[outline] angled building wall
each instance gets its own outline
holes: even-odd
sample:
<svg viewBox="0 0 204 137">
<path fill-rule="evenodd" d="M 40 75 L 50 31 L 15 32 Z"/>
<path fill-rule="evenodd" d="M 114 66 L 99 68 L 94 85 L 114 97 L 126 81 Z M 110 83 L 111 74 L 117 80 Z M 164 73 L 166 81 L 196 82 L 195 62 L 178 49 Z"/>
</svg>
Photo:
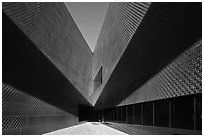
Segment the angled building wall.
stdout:
<svg viewBox="0 0 204 137">
<path fill-rule="evenodd" d="M 118 104 L 118 106 L 131 104 L 144 102 L 149 101 L 175 97 L 188 95 L 202 93 L 202 64 L 201 60 L 202 56 L 202 46 L 201 39 L 194 44 L 193 43 L 192 47 L 184 52 L 178 57 L 174 60 L 168 65 L 155 75 L 132 94 L 129 96 L 124 100 Z"/>
<path fill-rule="evenodd" d="M 202 3 L 111 3 L 98 39 L 94 53 L 92 53 L 63 3 L 3 3 L 3 42 L 2 46 L 3 56 L 3 91 L 3 134 L 40 134 L 68 126 L 70 126 L 78 123 L 79 119 L 97 121 L 97 120 L 133 124 L 139 124 L 144 125 L 195 130 L 202 130 L 202 122 L 201 118 L 202 112 L 202 77 L 201 73 L 202 67 L 201 59 L 202 51 Z"/>
<path fill-rule="evenodd" d="M 66 127 L 73 125 L 78 123 L 78 106 L 82 104 L 83 105 L 91 106 L 89 96 L 92 85 L 91 73 L 92 63 L 92 53 L 77 27 L 68 11 L 63 3 L 3 3 L 3 13 L 2 17 L 3 33 L 2 31 L 3 39 L 2 50 L 3 54 L 2 65 L 3 97 L 2 128 L 3 134 L 40 134 Z"/>
<path fill-rule="evenodd" d="M 97 42 L 94 52 L 93 59 L 93 74 L 94 78 L 95 78 L 100 68 L 102 67 L 102 84 L 100 87 L 93 91 L 94 92 L 92 95 L 94 104 L 103 90 L 104 87 L 111 76 L 112 73 L 125 50 L 132 38 L 134 34 L 137 30 L 145 15 L 148 10 L 150 3 L 110 3 L 108 11 Z"/>
<path fill-rule="evenodd" d="M 135 31 L 127 45 L 121 42 L 122 38 L 118 35 L 123 33 L 117 33 L 112 30 L 112 27 L 122 22 L 120 17 L 116 22 L 107 17 L 116 15 L 116 12 L 109 10 L 105 20 L 104 24 L 109 20 L 111 20 L 109 25 L 103 26 L 94 55 L 93 68 L 96 75 L 99 68 L 103 67 L 103 83 L 95 92 L 97 100 L 94 107 L 99 110 L 99 119 L 107 121 L 155 126 L 163 126 L 171 128 L 175 128 L 195 130 L 201 130 L 202 121 L 201 118 L 202 101 L 201 97 L 202 89 L 201 59 L 202 39 L 202 3 L 151 3 L 142 20 Z M 132 13 L 134 13 L 133 7 L 140 11 L 138 6 L 132 6 L 127 9 Z M 100 37 L 104 37 L 100 46 Z M 122 26 L 118 26 L 117 30 L 121 30 Z M 130 20 L 135 23 L 133 16 Z M 118 52 L 121 48 L 125 52 Z M 137 11 L 134 15 L 141 13 Z M 100 47 L 102 48 L 98 51 L 96 50 Z M 109 30 L 112 32 L 108 35 Z M 106 42 L 110 44 L 105 45 Z"/>
<path fill-rule="evenodd" d="M 3 10 L 9 17 L 31 40 L 44 54 L 63 74 L 80 92 L 81 94 L 89 100 L 89 96 L 92 86 L 91 72 L 92 64 L 92 53 L 71 16 L 64 4 L 65 3 L 3 3 Z"/>
<path fill-rule="evenodd" d="M 195 43 L 201 39 L 201 7 L 200 3 L 152 3 L 148 9 L 143 19 L 140 23 L 138 27 L 124 51 L 117 64 L 109 75 L 110 75 L 108 80 L 104 80 L 107 77 L 105 72 L 107 71 L 106 63 L 110 62 L 108 66 L 113 65 L 115 61 L 114 58 L 119 54 L 116 54 L 117 50 L 121 48 L 118 43 L 114 46 L 118 49 L 110 49 L 114 47 L 113 39 L 109 40 L 113 43 L 103 47 L 100 51 L 105 51 L 106 56 L 101 55 L 100 58 L 94 58 L 95 62 L 104 62 L 97 66 L 103 67 L 103 79 L 104 86 L 99 87 L 99 90 L 101 90 L 100 95 L 96 103 L 96 107 L 105 107 L 117 105 L 127 97 L 132 94 L 135 90 L 141 86 L 181 54 L 186 50 L 193 46 Z M 117 38 L 116 43 L 122 39 L 120 37 L 116 37 L 118 33 L 114 33 L 115 38 Z M 104 35 L 105 42 L 107 39 L 112 38 L 111 35 Z M 97 54 L 97 46 L 96 49 L 96 53 L 93 53 L 95 57 Z M 98 63 L 93 64 L 94 68 Z M 109 14 L 114 14 L 114 12 L 109 12 Z M 102 30 L 100 36 L 102 36 L 103 32 Z M 108 13 L 106 19 L 108 21 Z M 114 98 L 118 98 L 113 102 Z M 148 101 L 147 99 L 142 101 Z M 105 26 L 108 28 L 109 26 Z"/>
<path fill-rule="evenodd" d="M 16 135 L 41 134 L 49 132 L 63 128 L 68 128 L 66 127 L 72 126 L 78 123 L 78 116 L 68 112 L 53 105 L 45 102 L 39 99 L 13 87 L 7 84 L 2 83 L 2 88 L 2 131 L 3 135 Z M 74 109 L 71 111 L 75 111 Z"/>
</svg>

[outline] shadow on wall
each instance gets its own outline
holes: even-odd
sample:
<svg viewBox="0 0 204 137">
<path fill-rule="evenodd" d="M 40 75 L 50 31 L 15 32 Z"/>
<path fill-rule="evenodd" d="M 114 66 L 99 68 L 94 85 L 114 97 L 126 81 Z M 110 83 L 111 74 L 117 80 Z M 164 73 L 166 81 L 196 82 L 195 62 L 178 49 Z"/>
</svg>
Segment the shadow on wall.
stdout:
<svg viewBox="0 0 204 137">
<path fill-rule="evenodd" d="M 177 133 L 178 134 L 202 134 L 202 97 L 202 93 L 197 93 L 199 94 L 189 95 L 153 101 L 122 106 L 105 109 L 99 111 L 103 118 L 105 122 L 112 122 L 113 125 L 112 127 L 122 131 L 131 134 L 138 134 L 138 129 L 144 130 L 148 134 L 161 134 L 165 135 Z M 119 129 L 113 123 L 119 124 Z"/>
<path fill-rule="evenodd" d="M 55 130 L 72 126 L 78 123 L 78 119 L 77 116 L 71 115 L 71 114 L 56 107 L 38 99 L 38 98 L 29 95 L 7 84 L 3 83 L 2 86 L 2 134 L 4 135 L 35 134 L 41 134 Z"/>
<path fill-rule="evenodd" d="M 3 22 L 2 27 L 3 25 L 3 30 L 2 37 L 3 35 L 2 52 L 3 56 L 2 57 L 2 81 L 19 89 L 27 93 L 40 99 L 53 105 L 74 115 L 78 116 L 78 104 L 82 104 L 86 105 L 91 106 L 89 103 L 80 93 L 63 75 L 43 54 L 23 32 L 8 18 L 6 14 L 3 13 L 2 16 Z"/>
<path fill-rule="evenodd" d="M 202 3 L 152 3 L 149 9 L 144 18 L 125 51 L 104 88 L 96 103 L 95 107 L 98 108 L 114 107 L 129 96 L 136 90 L 152 77 L 156 74 L 184 51 L 194 44 L 196 41 L 202 37 Z"/>
</svg>

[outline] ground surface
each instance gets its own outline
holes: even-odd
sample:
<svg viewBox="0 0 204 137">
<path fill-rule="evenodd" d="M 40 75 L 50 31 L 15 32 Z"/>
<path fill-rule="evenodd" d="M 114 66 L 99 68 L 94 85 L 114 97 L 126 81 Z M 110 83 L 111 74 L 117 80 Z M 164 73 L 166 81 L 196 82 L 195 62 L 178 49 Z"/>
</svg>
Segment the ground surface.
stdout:
<svg viewBox="0 0 204 137">
<path fill-rule="evenodd" d="M 45 135 L 201 135 L 202 133 L 202 131 L 197 131 L 184 129 L 180 129 L 163 127 L 157 127 L 140 125 L 128 124 L 119 123 L 105 122 L 101 123 L 97 122 L 85 122 L 78 125 L 76 125 L 72 127 L 66 128 L 48 133 Z"/>
<path fill-rule="evenodd" d="M 48 135 L 128 135 L 125 133 L 120 131 L 104 125 L 100 123 L 96 122 L 88 122 L 78 125 L 63 129 L 47 133 L 45 134 Z"/>
</svg>

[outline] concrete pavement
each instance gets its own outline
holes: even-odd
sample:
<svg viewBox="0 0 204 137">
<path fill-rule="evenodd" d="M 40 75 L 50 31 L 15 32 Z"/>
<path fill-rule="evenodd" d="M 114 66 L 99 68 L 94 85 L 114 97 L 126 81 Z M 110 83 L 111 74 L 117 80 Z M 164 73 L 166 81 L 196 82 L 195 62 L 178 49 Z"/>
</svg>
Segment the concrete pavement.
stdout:
<svg viewBox="0 0 204 137">
<path fill-rule="evenodd" d="M 78 125 L 67 128 L 66 128 L 59 130 L 47 133 L 44 135 L 129 135 L 125 133 L 109 127 L 104 125 L 97 122 L 88 122 Z"/>
</svg>

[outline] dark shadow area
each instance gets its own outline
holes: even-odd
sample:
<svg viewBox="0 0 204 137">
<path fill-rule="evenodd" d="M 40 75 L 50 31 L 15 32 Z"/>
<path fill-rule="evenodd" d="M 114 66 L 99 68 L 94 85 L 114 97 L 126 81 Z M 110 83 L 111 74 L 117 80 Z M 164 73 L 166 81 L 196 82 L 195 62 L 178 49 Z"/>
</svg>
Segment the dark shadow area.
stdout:
<svg viewBox="0 0 204 137">
<path fill-rule="evenodd" d="M 85 121 L 94 122 L 98 121 L 98 116 L 97 118 L 98 114 L 97 111 L 94 110 L 92 106 L 81 105 L 81 104 L 77 107 L 79 107 L 79 121 Z"/>
<path fill-rule="evenodd" d="M 143 120 L 142 113 L 142 105 L 140 104 L 135 104 L 134 107 L 134 118 L 133 123 L 136 124 L 142 124 L 142 118 Z"/>
<path fill-rule="evenodd" d="M 166 127 L 170 126 L 169 125 L 169 112 L 170 114 L 169 109 L 169 100 L 167 99 L 165 100 L 159 100 L 155 102 L 155 126 Z"/>
<path fill-rule="evenodd" d="M 143 125 L 151 125 L 152 127 L 153 123 L 153 103 L 151 102 L 146 102 L 144 103 L 143 104 L 143 113 L 142 111 L 143 117 Z"/>
<path fill-rule="evenodd" d="M 3 30 L 2 35 L 3 39 L 2 48 L 2 81 L 5 83 L 12 85 L 12 86 L 40 99 L 59 108 L 77 116 L 78 114 L 78 104 L 83 104 L 88 106 L 92 106 L 79 92 L 68 80 L 46 57 L 35 45 L 13 22 L 5 13 L 2 13 L 2 28 Z"/>
<path fill-rule="evenodd" d="M 78 124 L 78 120 L 77 116 L 74 116 L 67 112 L 36 98 L 36 97 L 27 94 L 7 84 L 3 83 L 2 86 L 2 134 L 5 135 L 9 135 L 16 134 L 14 135 L 22 134 L 20 135 L 29 134 L 41 134 L 64 128 L 65 128 Z"/>
<path fill-rule="evenodd" d="M 98 86 L 99 88 L 102 83 L 102 67 L 101 67 L 94 79 L 94 93 L 98 88 Z"/>
<path fill-rule="evenodd" d="M 202 121 L 201 117 L 202 113 L 201 114 L 202 109 L 200 105 L 202 96 L 200 92 L 198 94 L 176 97 L 167 99 L 163 99 L 154 101 L 128 105 L 100 110 L 102 114 L 101 114 L 104 119 L 104 124 L 108 126 L 112 127 L 129 134 L 161 134 L 165 135 L 178 134 L 202 134 Z M 115 119 L 109 116 L 115 109 L 122 110 L 118 111 L 119 115 L 122 119 Z M 124 122 L 124 115 L 126 115 L 128 120 Z M 123 111 L 126 110 L 127 114 Z"/>
<path fill-rule="evenodd" d="M 187 96 L 183 98 L 181 98 L 177 97 L 172 99 L 172 117 L 171 115 L 172 123 L 172 127 L 177 128 L 189 129 L 193 129 L 194 127 L 194 96 Z M 200 115 L 196 115 L 200 117 L 202 116 Z"/>
<path fill-rule="evenodd" d="M 118 63 L 99 97 L 95 105 L 96 108 L 106 108 L 115 106 L 129 96 L 136 90 L 146 82 L 177 57 L 183 52 L 192 46 L 196 41 L 202 37 L 202 3 L 152 3 L 144 18 Z"/>
<path fill-rule="evenodd" d="M 134 109 L 134 105 L 130 105 L 127 110 L 127 123 L 129 124 L 133 124 L 134 116 L 133 118 L 134 112 L 133 114 Z"/>
</svg>

